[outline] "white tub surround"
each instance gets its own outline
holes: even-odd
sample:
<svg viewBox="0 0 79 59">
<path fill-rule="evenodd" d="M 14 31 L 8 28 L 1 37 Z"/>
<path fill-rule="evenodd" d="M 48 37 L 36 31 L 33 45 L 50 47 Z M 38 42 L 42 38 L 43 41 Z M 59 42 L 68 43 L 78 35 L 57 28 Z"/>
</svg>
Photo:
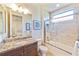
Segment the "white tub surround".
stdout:
<svg viewBox="0 0 79 59">
<path fill-rule="evenodd" d="M 59 56 L 71 56 L 73 52 L 73 47 L 68 46 L 57 42 L 50 41 L 46 41 L 46 44 L 45 44 L 49 49 L 51 51 L 52 55 Z"/>
</svg>

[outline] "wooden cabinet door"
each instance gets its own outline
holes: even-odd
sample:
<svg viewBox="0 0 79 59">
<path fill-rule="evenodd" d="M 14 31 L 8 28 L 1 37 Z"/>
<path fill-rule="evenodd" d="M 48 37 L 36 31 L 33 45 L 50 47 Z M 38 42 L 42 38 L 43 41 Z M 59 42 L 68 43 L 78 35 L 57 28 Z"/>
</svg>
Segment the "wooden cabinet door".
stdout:
<svg viewBox="0 0 79 59">
<path fill-rule="evenodd" d="M 27 54 L 29 56 L 37 56 L 37 49 L 35 48 L 30 48 L 32 49 L 28 49 Z"/>
<path fill-rule="evenodd" d="M 23 56 L 23 47 L 19 47 L 21 48 L 17 48 L 15 51 L 16 54 L 13 56 Z"/>
<path fill-rule="evenodd" d="M 0 53 L 0 56 L 37 56 L 38 55 L 37 48 L 37 42 L 35 43 L 21 47 L 16 48 L 11 50 L 6 51 L 2 53 Z"/>
<path fill-rule="evenodd" d="M 37 43 L 35 43 L 24 47 L 24 56 L 37 56 Z"/>
</svg>

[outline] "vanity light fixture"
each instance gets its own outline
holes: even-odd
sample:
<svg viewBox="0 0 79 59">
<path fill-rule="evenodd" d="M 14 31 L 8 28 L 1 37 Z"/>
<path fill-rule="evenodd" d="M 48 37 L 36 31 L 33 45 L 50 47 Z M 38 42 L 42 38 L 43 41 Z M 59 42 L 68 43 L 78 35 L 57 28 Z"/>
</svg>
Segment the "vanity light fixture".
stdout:
<svg viewBox="0 0 79 59">
<path fill-rule="evenodd" d="M 16 4 L 12 4 L 12 7 L 11 7 L 13 11 L 17 11 L 18 10 L 18 6 Z"/>
<path fill-rule="evenodd" d="M 18 6 L 15 4 L 5 4 L 6 6 L 10 8 L 14 11 L 17 11 L 18 10 Z"/>
<path fill-rule="evenodd" d="M 28 10 L 29 9 L 24 8 L 21 6 L 19 7 L 18 5 L 14 4 L 6 4 L 6 6 L 10 8 L 14 11 L 18 11 L 19 13 L 30 14 L 32 13 Z"/>
</svg>

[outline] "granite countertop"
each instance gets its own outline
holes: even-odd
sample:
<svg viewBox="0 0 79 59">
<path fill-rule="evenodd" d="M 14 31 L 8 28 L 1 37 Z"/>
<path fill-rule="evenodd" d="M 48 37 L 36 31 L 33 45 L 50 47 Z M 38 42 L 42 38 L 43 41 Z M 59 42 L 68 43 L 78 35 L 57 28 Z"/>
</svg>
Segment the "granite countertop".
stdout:
<svg viewBox="0 0 79 59">
<path fill-rule="evenodd" d="M 31 39 L 33 38 L 28 38 L 24 39 L 16 40 L 9 42 L 7 42 L 1 45 L 0 46 L 0 53 L 4 53 L 3 52 L 11 50 L 22 46 L 31 44 L 36 42 L 38 41 Z"/>
</svg>

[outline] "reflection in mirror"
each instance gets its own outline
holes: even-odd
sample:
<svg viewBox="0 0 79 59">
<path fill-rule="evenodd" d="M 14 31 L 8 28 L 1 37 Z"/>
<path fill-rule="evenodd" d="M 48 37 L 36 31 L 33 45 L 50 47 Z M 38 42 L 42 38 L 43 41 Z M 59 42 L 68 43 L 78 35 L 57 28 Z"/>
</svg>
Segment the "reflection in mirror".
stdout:
<svg viewBox="0 0 79 59">
<path fill-rule="evenodd" d="M 32 37 L 32 25 L 33 27 L 32 22 L 32 15 L 28 14 L 24 16 L 23 23 L 23 36 L 26 37 Z"/>
<path fill-rule="evenodd" d="M 17 36 L 21 36 L 22 34 L 22 17 L 21 16 L 13 15 L 12 16 L 12 35 L 13 37 Z"/>
<path fill-rule="evenodd" d="M 2 16 L 2 12 L 0 12 L 0 34 L 2 34 L 3 33 L 2 28 L 3 23 Z"/>
<path fill-rule="evenodd" d="M 3 25 L 2 27 L 3 23 L 2 16 L 2 12 L 0 12 L 0 43 L 2 41 L 2 37 L 3 31 L 2 32 L 3 27 L 2 29 Z"/>
<path fill-rule="evenodd" d="M 0 10 L 0 42 L 1 42 L 7 37 L 5 31 L 5 29 L 4 26 L 5 28 L 4 23 L 5 23 L 4 18 L 5 17 L 3 12 L 4 11 Z"/>
</svg>

